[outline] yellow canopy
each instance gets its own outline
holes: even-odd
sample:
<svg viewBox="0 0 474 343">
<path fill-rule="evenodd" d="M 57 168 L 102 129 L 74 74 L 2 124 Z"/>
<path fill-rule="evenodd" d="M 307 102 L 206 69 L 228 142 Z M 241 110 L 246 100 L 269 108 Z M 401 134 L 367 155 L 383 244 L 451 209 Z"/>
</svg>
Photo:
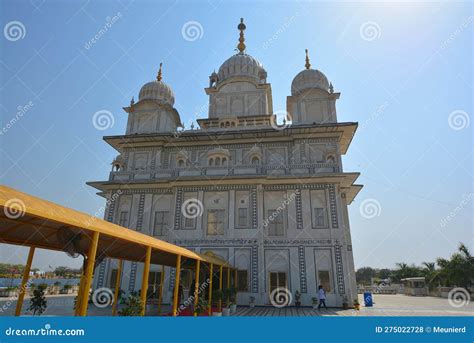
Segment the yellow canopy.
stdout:
<svg viewBox="0 0 474 343">
<path fill-rule="evenodd" d="M 103 220 L 98 218 L 21 192 L 5 186 L 0 186 L 0 242 L 4 243 L 28 246 L 74 253 L 86 254 L 91 243 L 92 234 L 96 232 L 100 233 L 97 256 L 107 257 L 133 261 L 144 261 L 147 247 L 152 247 L 151 263 L 175 267 L 177 254 L 181 256 L 190 267 L 196 260 L 231 267 L 224 260 L 203 254 L 199 254 L 189 250 Z"/>
</svg>

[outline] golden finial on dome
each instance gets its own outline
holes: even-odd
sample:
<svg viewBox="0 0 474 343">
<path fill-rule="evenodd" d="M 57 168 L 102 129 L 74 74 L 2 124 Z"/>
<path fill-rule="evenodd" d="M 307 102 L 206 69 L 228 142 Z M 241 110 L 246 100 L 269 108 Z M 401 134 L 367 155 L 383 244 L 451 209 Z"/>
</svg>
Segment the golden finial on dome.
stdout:
<svg viewBox="0 0 474 343">
<path fill-rule="evenodd" d="M 311 67 L 310 61 L 309 58 L 308 49 L 305 49 L 306 55 L 306 61 L 305 65 L 306 69 L 310 69 Z"/>
<path fill-rule="evenodd" d="M 244 31 L 246 28 L 246 26 L 243 21 L 245 20 L 242 18 L 241 17 L 241 21 L 238 27 L 239 32 L 240 30 L 239 43 L 237 47 L 239 51 L 239 53 L 243 54 L 245 50 L 246 46 L 244 43 L 245 39 L 244 35 Z"/>
<path fill-rule="evenodd" d="M 160 63 L 159 71 L 158 72 L 157 77 L 157 81 L 161 81 L 162 79 L 162 63 Z"/>
</svg>

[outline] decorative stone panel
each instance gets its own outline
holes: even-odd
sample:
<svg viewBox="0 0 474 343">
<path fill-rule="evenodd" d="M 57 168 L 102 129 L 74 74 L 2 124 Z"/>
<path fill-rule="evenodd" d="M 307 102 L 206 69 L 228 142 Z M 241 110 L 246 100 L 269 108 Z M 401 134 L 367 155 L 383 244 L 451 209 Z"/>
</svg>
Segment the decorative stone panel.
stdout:
<svg viewBox="0 0 474 343">
<path fill-rule="evenodd" d="M 305 251 L 304 246 L 299 246 L 298 249 L 299 265 L 300 283 L 300 287 L 301 293 L 307 293 L 307 287 L 306 270 Z"/>
</svg>

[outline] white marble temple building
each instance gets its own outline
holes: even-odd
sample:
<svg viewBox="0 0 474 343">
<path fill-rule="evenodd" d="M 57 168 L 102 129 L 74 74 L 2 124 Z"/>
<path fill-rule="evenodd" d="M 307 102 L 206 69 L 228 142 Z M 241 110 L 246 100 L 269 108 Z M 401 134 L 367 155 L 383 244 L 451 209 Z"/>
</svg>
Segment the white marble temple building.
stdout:
<svg viewBox="0 0 474 343">
<path fill-rule="evenodd" d="M 238 52 L 223 63 L 217 72 L 212 73 L 205 91 L 209 98 L 209 114 L 207 119 L 198 119 L 199 128 L 182 130 L 180 115 L 174 107 L 175 96 L 170 86 L 162 80 L 161 66 L 157 79 L 145 84 L 140 90 L 138 100 L 123 109 L 129 117 L 125 135 L 103 137 L 105 141 L 118 151 L 109 180 L 88 183 L 100 190 L 99 194 L 109 199 L 105 219 L 137 231 L 201 252 L 211 251 L 240 268 L 238 304 L 247 304 L 252 296 L 259 305 L 269 304 L 269 292 L 280 285 L 286 287 L 293 293 L 300 290 L 302 305 L 310 305 L 320 283 L 326 289 L 328 306 L 341 306 L 345 298 L 351 305 L 356 296 L 355 272 L 347 207 L 363 186 L 354 184 L 360 173 L 344 172 L 341 157 L 347 150 L 357 127 L 357 122 L 337 122 L 336 101 L 340 95 L 322 72 L 311 67 L 308 54 L 304 70 L 295 72 L 287 102 L 288 119 L 284 122 L 275 119 L 272 103 L 272 90 L 263 65 L 247 53 L 244 41 L 245 25 L 241 21 Z M 106 259 L 96 268 L 94 287 L 114 287 L 118 262 Z M 140 290 L 143 265 L 126 261 L 121 286 L 124 291 Z M 150 282 L 150 297 L 157 297 L 161 266 L 151 266 Z M 166 267 L 165 272 L 164 301 L 169 303 L 174 283 L 173 269 Z M 185 271 L 182 279 L 185 291 L 194 277 Z M 194 217 L 192 209 L 197 209 L 198 216 Z"/>
</svg>

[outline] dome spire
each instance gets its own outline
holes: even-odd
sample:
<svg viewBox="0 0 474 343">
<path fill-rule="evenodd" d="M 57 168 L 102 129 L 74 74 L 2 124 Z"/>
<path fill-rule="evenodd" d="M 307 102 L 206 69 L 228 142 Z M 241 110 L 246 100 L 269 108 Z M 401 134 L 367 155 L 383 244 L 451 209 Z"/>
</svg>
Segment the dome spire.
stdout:
<svg viewBox="0 0 474 343">
<path fill-rule="evenodd" d="M 244 24 L 244 20 L 245 19 L 241 18 L 241 21 L 239 25 L 238 24 L 238 29 L 240 32 L 239 40 L 239 44 L 237 46 L 238 49 L 240 54 L 243 54 L 245 50 L 246 46 L 244 43 L 245 39 L 244 34 L 244 30 L 246 29 L 246 25 Z"/>
<path fill-rule="evenodd" d="M 162 63 L 160 63 L 159 71 L 158 72 L 157 77 L 157 81 L 161 81 L 162 79 Z"/>
<path fill-rule="evenodd" d="M 308 49 L 305 49 L 306 55 L 306 61 L 305 65 L 306 69 L 310 69 L 311 67 L 310 61 L 309 58 Z"/>
</svg>

